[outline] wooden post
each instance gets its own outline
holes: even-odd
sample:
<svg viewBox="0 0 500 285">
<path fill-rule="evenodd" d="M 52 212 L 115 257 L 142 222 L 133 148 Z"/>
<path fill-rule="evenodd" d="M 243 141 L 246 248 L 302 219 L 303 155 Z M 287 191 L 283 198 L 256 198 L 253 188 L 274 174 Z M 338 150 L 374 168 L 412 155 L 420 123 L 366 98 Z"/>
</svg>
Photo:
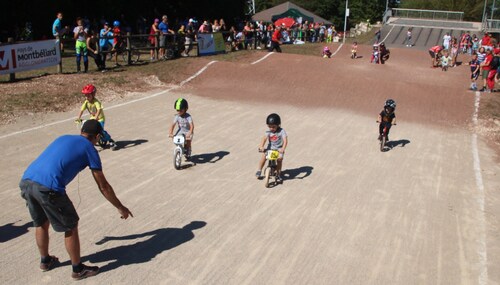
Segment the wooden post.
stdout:
<svg viewBox="0 0 500 285">
<path fill-rule="evenodd" d="M 9 76 L 9 81 L 11 82 L 15 81 L 15 73 L 10 73 Z M 10 44 L 14 44 L 14 38 L 10 37 L 8 39 L 8 43 Z"/>
<path fill-rule="evenodd" d="M 131 56 L 132 50 L 131 46 L 130 37 L 131 33 L 129 32 L 126 33 L 127 37 L 126 41 L 127 47 L 127 65 L 131 65 Z"/>
<path fill-rule="evenodd" d="M 158 31 L 155 35 L 155 56 L 156 60 L 159 60 L 158 55 L 159 57 L 159 33 Z"/>
<path fill-rule="evenodd" d="M 62 37 L 57 37 L 57 41 L 56 43 L 58 46 L 60 50 L 59 57 L 59 62 L 57 66 L 57 73 L 61 74 L 62 72 L 62 54 L 61 45 Z"/>
</svg>

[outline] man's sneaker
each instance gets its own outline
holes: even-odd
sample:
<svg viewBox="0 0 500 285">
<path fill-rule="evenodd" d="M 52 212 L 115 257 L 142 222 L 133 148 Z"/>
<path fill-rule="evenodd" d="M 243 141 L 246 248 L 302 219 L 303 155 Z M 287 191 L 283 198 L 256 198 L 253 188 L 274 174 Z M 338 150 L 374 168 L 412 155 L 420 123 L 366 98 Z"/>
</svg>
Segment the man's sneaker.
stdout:
<svg viewBox="0 0 500 285">
<path fill-rule="evenodd" d="M 58 258 L 54 256 L 51 256 L 51 260 L 49 262 L 45 263 L 40 262 L 40 268 L 42 272 L 45 272 L 50 270 L 56 266 L 59 262 Z"/>
<path fill-rule="evenodd" d="M 72 278 L 75 280 L 80 280 L 89 277 L 97 275 L 99 272 L 99 267 L 95 266 L 89 266 L 82 264 L 82 270 L 79 272 L 72 272 Z"/>
<path fill-rule="evenodd" d="M 256 175 L 257 179 L 260 179 L 262 174 L 261 170 L 257 171 L 255 175 Z"/>
</svg>

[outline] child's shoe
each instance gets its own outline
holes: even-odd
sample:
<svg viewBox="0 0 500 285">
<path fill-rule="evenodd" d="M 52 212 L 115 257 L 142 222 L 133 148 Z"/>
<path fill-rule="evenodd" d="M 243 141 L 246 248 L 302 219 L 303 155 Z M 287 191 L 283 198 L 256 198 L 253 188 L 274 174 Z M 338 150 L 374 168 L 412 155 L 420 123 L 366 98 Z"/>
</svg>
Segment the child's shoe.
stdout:
<svg viewBox="0 0 500 285">
<path fill-rule="evenodd" d="M 257 178 L 258 179 L 260 179 L 262 175 L 262 171 L 260 170 L 258 170 L 255 175 Z"/>
<path fill-rule="evenodd" d="M 283 182 L 283 177 L 282 179 L 281 174 L 278 174 L 276 177 L 276 182 L 280 184 L 284 183 Z"/>
</svg>

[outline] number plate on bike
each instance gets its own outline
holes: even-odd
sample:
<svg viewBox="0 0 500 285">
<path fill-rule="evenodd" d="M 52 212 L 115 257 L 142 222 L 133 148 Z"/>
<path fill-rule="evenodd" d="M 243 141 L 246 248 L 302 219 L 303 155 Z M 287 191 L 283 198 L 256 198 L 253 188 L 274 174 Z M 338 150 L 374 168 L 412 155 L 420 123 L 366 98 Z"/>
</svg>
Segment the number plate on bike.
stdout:
<svg viewBox="0 0 500 285">
<path fill-rule="evenodd" d="M 174 137 L 173 140 L 174 144 L 180 144 L 180 145 L 184 144 L 185 140 L 185 137 L 182 135 L 178 135 Z"/>
<path fill-rule="evenodd" d="M 268 151 L 267 155 L 267 159 L 270 160 L 277 160 L 279 157 L 279 151 L 273 150 L 272 151 Z"/>
</svg>

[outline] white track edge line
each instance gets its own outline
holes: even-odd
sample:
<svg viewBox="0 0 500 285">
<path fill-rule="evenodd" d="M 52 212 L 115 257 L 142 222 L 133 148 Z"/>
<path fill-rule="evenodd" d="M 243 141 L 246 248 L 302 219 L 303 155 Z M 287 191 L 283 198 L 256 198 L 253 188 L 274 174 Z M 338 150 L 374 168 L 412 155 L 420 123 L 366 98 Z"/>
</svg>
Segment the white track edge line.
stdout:
<svg viewBox="0 0 500 285">
<path fill-rule="evenodd" d="M 332 57 L 336 55 L 342 47 L 344 44 L 345 43 L 341 43 L 339 47 L 337 49 L 332 55 Z"/>
<path fill-rule="evenodd" d="M 198 76 L 202 73 L 211 65 L 218 61 L 211 61 L 196 73 L 194 75 L 183 81 L 178 85 L 154 94 L 141 98 L 129 101 L 108 107 L 105 109 L 112 109 L 120 107 L 141 101 L 153 98 L 171 91 L 180 87 L 184 85 Z M 73 118 L 64 119 L 59 121 L 49 123 L 31 128 L 18 131 L 8 134 L 0 136 L 0 139 L 2 139 L 21 134 L 41 129 L 47 127 L 66 122 L 74 120 L 74 116 Z"/>
<path fill-rule="evenodd" d="M 480 230 L 481 232 L 478 242 L 479 268 L 480 274 L 478 278 L 478 284 L 482 285 L 486 285 L 488 282 L 487 253 L 486 236 L 485 204 L 485 193 L 481 170 L 480 160 L 478 148 L 478 137 L 475 129 L 472 138 L 472 148 L 473 162 L 476 184 L 479 196 L 477 200 L 479 207 Z M 475 108 L 472 120 L 475 128 L 478 124 L 478 116 L 480 100 L 480 92 L 476 91 L 475 94 Z"/>
<path fill-rule="evenodd" d="M 385 41 L 391 33 L 395 27 L 395 25 L 393 25 L 393 26 L 381 42 L 385 42 Z"/>
<path fill-rule="evenodd" d="M 275 53 L 273 52 L 272 52 L 268 53 L 268 54 L 264 56 L 260 59 L 251 63 L 251 65 L 254 65 L 264 60 L 268 57 L 272 55 L 273 54 Z"/>
</svg>

